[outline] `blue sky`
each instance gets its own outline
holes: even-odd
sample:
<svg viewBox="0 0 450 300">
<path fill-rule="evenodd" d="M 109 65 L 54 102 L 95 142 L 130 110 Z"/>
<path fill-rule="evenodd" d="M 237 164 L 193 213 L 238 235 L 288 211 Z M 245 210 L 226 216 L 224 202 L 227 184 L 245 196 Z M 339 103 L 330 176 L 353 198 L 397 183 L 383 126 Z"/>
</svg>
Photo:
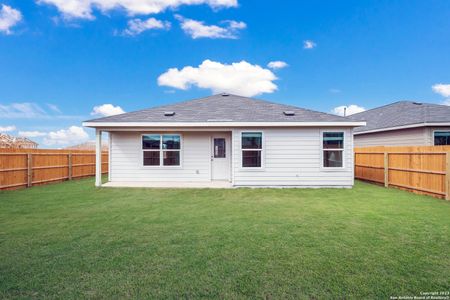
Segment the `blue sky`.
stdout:
<svg viewBox="0 0 450 300">
<path fill-rule="evenodd" d="M 401 100 L 412 100 L 450 105 L 450 1 L 272 1 L 238 0 L 174 0 L 172 8 L 153 0 L 0 0 L 0 130 L 10 134 L 28 136 L 45 147 L 62 147 L 92 138 L 91 130 L 81 128 L 81 121 L 101 115 L 134 110 L 209 95 L 215 92 L 228 91 L 331 113 L 336 107 L 354 105 L 351 110 L 366 109 Z"/>
</svg>

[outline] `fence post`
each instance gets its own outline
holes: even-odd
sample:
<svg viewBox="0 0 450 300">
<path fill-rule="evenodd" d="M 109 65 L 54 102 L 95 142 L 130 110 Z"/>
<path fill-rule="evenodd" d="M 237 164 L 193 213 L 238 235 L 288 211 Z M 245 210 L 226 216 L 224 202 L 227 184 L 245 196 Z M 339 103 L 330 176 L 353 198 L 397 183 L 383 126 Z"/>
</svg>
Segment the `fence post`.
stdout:
<svg viewBox="0 0 450 300">
<path fill-rule="evenodd" d="M 446 155 L 446 175 L 445 180 L 446 196 L 445 200 L 450 200 L 450 152 L 447 152 Z"/>
<path fill-rule="evenodd" d="M 32 185 L 32 153 L 27 153 L 27 187 L 31 187 Z"/>
<path fill-rule="evenodd" d="M 72 180 L 72 154 L 71 151 L 68 155 L 68 180 Z"/>
<path fill-rule="evenodd" d="M 387 187 L 389 186 L 389 153 L 385 151 L 384 154 L 384 186 Z"/>
</svg>

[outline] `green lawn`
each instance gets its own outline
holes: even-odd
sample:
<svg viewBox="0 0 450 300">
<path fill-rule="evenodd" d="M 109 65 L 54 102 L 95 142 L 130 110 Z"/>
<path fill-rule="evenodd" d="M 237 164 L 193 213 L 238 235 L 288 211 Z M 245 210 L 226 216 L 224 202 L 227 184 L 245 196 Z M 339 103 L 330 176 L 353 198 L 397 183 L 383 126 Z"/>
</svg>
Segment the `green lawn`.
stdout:
<svg viewBox="0 0 450 300">
<path fill-rule="evenodd" d="M 418 295 L 422 292 L 450 291 L 450 202 L 359 182 L 354 189 L 232 189 L 228 190 L 128 189 L 93 188 L 93 180 L 89 179 L 7 192 L 0 192 L 0 298 L 264 298 L 268 299 L 291 298 L 387 298 L 391 296 Z"/>
</svg>

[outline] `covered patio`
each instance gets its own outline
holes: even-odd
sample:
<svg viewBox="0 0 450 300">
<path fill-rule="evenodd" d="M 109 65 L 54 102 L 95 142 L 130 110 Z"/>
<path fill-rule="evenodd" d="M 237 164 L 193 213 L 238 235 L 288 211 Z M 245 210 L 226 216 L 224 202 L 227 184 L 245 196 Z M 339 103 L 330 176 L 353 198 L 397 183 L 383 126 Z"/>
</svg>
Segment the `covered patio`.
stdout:
<svg viewBox="0 0 450 300">
<path fill-rule="evenodd" d="M 205 129 L 189 128 L 172 128 L 168 129 L 154 128 L 137 128 L 133 130 L 126 130 L 106 128 L 96 128 L 96 176 L 95 185 L 109 187 L 136 187 L 159 188 L 229 188 L 233 187 L 231 178 L 232 138 L 232 129 L 210 128 Z M 107 183 L 102 182 L 101 168 L 97 167 L 102 165 L 101 149 L 103 132 L 108 134 L 109 166 Z"/>
</svg>

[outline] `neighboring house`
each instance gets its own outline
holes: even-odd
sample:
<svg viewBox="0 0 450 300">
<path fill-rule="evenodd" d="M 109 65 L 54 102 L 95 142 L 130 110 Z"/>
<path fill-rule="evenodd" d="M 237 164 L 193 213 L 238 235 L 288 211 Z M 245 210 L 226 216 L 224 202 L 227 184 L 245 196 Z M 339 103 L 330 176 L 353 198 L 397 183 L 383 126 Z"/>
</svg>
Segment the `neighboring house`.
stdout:
<svg viewBox="0 0 450 300">
<path fill-rule="evenodd" d="M 0 148 L 4 148 L 23 149 L 35 149 L 38 147 L 38 143 L 35 142 L 27 138 L 23 137 L 17 137 L 2 133 L 0 133 Z"/>
<path fill-rule="evenodd" d="M 97 119 L 84 122 L 84 126 L 96 128 L 97 152 L 97 172 L 96 185 L 100 186 L 100 156 L 101 132 L 109 132 L 110 154 L 109 186 L 184 186 L 188 183 L 213 187 L 220 183 L 224 186 L 303 187 L 351 187 L 353 183 L 353 128 L 366 124 L 337 116 L 296 107 L 243 97 L 224 93 L 204 98 Z"/>
<path fill-rule="evenodd" d="M 395 146 L 450 145 L 450 106 L 406 101 L 400 101 L 384 106 L 372 109 L 349 116 L 349 118 L 355 121 L 366 121 L 367 125 L 363 127 L 356 128 L 354 133 L 355 147 L 380 146 Z"/>
<path fill-rule="evenodd" d="M 63 149 L 70 150 L 85 150 L 94 151 L 96 148 L 96 142 L 94 141 L 87 141 L 87 142 L 79 144 L 66 147 Z M 102 151 L 108 151 L 108 149 L 109 145 L 107 141 L 103 142 L 102 143 Z"/>
</svg>

